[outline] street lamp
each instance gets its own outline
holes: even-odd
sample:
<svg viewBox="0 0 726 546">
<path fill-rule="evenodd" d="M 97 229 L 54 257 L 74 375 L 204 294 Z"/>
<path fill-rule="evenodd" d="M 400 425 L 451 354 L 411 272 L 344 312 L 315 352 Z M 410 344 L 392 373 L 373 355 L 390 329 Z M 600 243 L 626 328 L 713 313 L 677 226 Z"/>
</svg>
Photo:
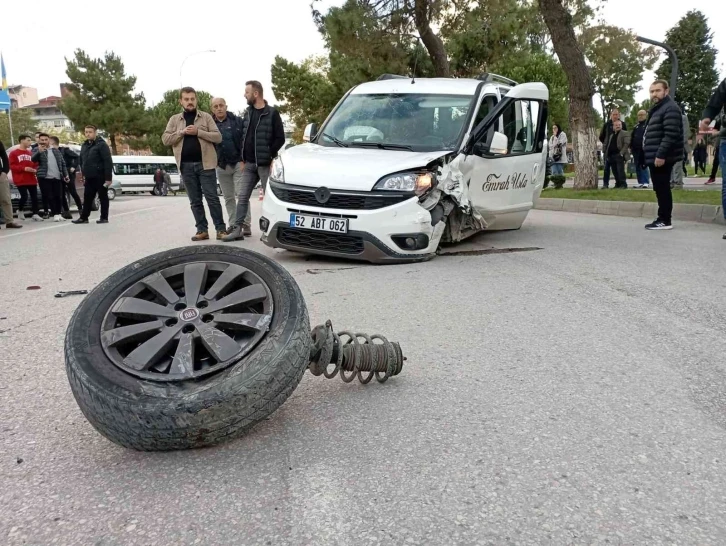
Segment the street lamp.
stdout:
<svg viewBox="0 0 726 546">
<path fill-rule="evenodd" d="M 187 59 L 188 59 L 193 56 L 200 54 L 207 53 L 216 53 L 216 50 L 212 49 L 208 50 L 198 51 L 190 54 L 185 57 L 180 66 L 180 88 L 183 87 L 182 77 L 182 73 L 183 67 Z"/>
<path fill-rule="evenodd" d="M 670 93 L 675 99 L 678 71 L 678 60 L 675 52 L 668 44 L 651 40 L 637 35 L 636 39 L 641 42 L 656 46 L 666 50 L 670 58 L 672 65 L 670 84 Z"/>
</svg>

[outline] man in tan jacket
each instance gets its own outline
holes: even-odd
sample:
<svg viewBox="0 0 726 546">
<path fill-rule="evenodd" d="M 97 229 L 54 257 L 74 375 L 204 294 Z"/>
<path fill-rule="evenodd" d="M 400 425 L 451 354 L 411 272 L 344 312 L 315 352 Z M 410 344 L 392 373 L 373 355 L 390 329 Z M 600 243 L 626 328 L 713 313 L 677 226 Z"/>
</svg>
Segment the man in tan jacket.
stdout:
<svg viewBox="0 0 726 546">
<path fill-rule="evenodd" d="M 191 241 L 209 240 L 208 225 L 202 198 L 206 199 L 217 234 L 217 239 L 222 239 L 227 233 L 221 205 L 217 192 L 217 182 L 216 175 L 217 157 L 215 144 L 221 142 L 222 136 L 211 114 L 197 110 L 197 98 L 195 90 L 190 87 L 183 87 L 180 92 L 180 103 L 184 111 L 170 118 L 161 139 L 165 146 L 171 146 L 189 198 L 197 230 Z"/>
</svg>

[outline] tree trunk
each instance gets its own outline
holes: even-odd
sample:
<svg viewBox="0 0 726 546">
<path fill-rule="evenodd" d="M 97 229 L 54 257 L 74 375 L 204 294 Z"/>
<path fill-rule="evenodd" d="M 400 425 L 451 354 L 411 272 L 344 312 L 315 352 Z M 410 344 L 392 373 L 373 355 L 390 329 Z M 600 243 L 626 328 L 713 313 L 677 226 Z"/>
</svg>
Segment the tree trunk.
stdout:
<svg viewBox="0 0 726 546">
<path fill-rule="evenodd" d="M 112 154 L 114 155 L 118 155 L 117 149 L 116 136 L 114 133 L 110 133 L 109 136 L 111 143 Z"/>
<path fill-rule="evenodd" d="M 570 129 L 572 138 L 575 169 L 574 189 L 594 189 L 598 188 L 597 147 L 598 139 L 592 107 L 592 101 L 594 94 L 594 87 L 583 52 L 579 46 L 572 23 L 572 16 L 560 0 L 540 0 L 540 10 L 551 35 L 553 47 L 568 79 L 570 100 Z"/>
<path fill-rule="evenodd" d="M 414 11 L 415 23 L 421 39 L 431 58 L 435 71 L 436 77 L 450 77 L 450 67 L 448 58 L 442 39 L 431 29 L 430 22 L 430 0 L 415 0 Z"/>
</svg>

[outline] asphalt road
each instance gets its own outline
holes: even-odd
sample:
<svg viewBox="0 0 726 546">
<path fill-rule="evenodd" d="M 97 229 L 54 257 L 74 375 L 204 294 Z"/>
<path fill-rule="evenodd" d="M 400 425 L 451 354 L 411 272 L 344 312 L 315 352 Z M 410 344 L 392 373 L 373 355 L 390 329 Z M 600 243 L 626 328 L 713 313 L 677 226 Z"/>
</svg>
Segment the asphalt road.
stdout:
<svg viewBox="0 0 726 546">
<path fill-rule="evenodd" d="M 0 374 L 0 543 L 9 545 L 286 544 L 675 544 L 722 545 L 726 543 L 726 295 L 723 282 L 726 248 L 719 226 L 679 223 L 672 232 L 645 232 L 642 219 L 534 211 L 521 231 L 482 235 L 472 248 L 541 248 L 527 251 L 440 256 L 425 264 L 377 267 L 334 260 L 308 260 L 303 256 L 267 249 L 254 239 L 239 244 L 275 257 L 294 274 L 305 296 L 313 325 L 330 318 L 336 327 L 383 334 L 400 342 L 408 358 L 404 371 L 384 385 L 350 383 L 308 375 L 281 409 L 243 438 L 217 448 L 175 453 L 140 453 L 117 447 L 95 432 L 79 411 L 68 386 L 62 358 L 66 324 L 80 297 L 54 298 L 56 290 L 87 289 L 133 260 L 164 249 L 187 245 L 194 230 L 186 198 L 129 197 L 112 203 L 110 225 L 30 224 L 21 231 L 0 231 Z"/>
</svg>

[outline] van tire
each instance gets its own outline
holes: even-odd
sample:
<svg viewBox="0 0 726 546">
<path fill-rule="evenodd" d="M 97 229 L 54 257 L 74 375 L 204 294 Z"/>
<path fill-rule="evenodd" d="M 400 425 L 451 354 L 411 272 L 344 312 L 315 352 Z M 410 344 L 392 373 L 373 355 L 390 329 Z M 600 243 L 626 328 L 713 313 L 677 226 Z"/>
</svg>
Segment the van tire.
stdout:
<svg viewBox="0 0 726 546">
<path fill-rule="evenodd" d="M 308 312 L 299 287 L 289 272 L 271 259 L 252 251 L 226 246 L 207 245 L 179 248 L 152 255 L 125 266 L 96 286 L 83 300 L 71 318 L 65 337 L 66 371 L 72 392 L 82 412 L 96 430 L 116 444 L 141 451 L 163 451 L 196 448 L 218 444 L 241 436 L 270 415 L 290 396 L 300 382 L 309 363 L 311 342 Z M 139 378 L 121 369 L 106 355 L 101 340 L 102 326 L 108 311 L 121 295 L 136 283 L 161 270 L 192 262 L 221 262 L 241 266 L 252 272 L 267 285 L 274 305 L 268 331 L 251 350 L 237 361 L 215 373 L 192 380 L 172 381 L 157 381 Z"/>
</svg>

